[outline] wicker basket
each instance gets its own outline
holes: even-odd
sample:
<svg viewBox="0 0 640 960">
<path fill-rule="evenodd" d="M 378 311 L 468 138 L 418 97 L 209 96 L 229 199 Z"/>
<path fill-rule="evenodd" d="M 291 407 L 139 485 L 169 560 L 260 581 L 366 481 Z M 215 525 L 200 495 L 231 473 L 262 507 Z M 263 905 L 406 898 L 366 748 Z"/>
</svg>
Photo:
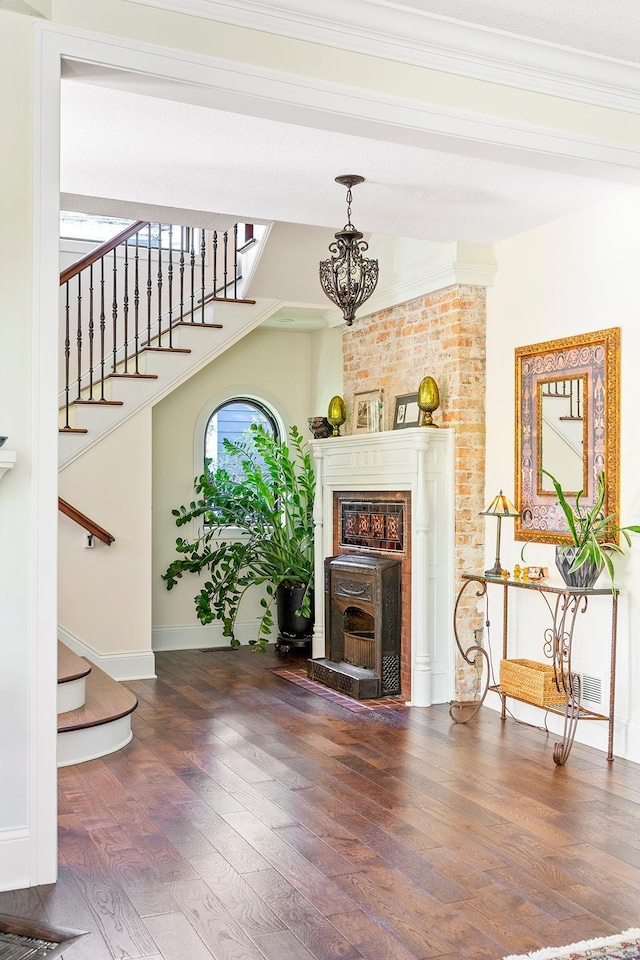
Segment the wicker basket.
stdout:
<svg viewBox="0 0 640 960">
<path fill-rule="evenodd" d="M 524 659 L 502 659 L 500 666 L 500 684 L 501 692 L 515 697 L 538 706 L 551 706 L 565 703 L 565 695 L 564 690 L 559 690 L 556 684 L 554 670 L 551 665 Z"/>
</svg>

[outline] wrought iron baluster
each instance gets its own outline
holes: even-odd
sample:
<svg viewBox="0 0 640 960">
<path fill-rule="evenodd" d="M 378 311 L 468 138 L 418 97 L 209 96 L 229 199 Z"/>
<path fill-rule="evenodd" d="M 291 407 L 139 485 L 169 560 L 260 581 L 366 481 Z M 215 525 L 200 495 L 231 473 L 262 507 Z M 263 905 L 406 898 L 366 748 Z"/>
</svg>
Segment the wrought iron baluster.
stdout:
<svg viewBox="0 0 640 960">
<path fill-rule="evenodd" d="M 181 226 L 180 241 L 179 280 L 180 300 L 180 322 L 183 322 L 184 316 L 184 281 L 185 259 L 185 228 Z"/>
<path fill-rule="evenodd" d="M 195 228 L 189 228 L 190 232 L 190 266 L 191 288 L 191 322 L 194 322 L 195 306 L 195 249 L 194 244 Z"/>
<path fill-rule="evenodd" d="M 100 331 L 100 356 L 101 400 L 105 400 L 105 340 L 106 326 L 105 303 L 105 286 L 104 263 L 104 257 L 100 257 L 100 264 L 101 271 L 100 282 L 100 323 L 99 327 Z"/>
<path fill-rule="evenodd" d="M 88 326 L 89 346 L 89 399 L 94 400 L 93 388 L 94 344 L 94 284 L 93 263 L 89 268 L 89 322 Z"/>
<path fill-rule="evenodd" d="M 233 228 L 233 234 L 234 238 L 233 247 L 234 256 L 233 273 L 234 277 L 233 284 L 233 295 L 234 299 L 237 299 L 238 275 L 238 224 L 236 223 Z"/>
<path fill-rule="evenodd" d="M 128 239 L 124 246 L 124 280 L 123 303 L 123 328 L 124 350 L 124 372 L 128 374 L 128 326 L 129 304 L 128 281 L 128 271 L 129 267 L 128 254 Z"/>
<path fill-rule="evenodd" d="M 135 239 L 134 270 L 134 331 L 135 347 L 135 374 L 139 374 L 139 305 L 140 301 L 139 288 L 139 236 L 136 232 Z"/>
<path fill-rule="evenodd" d="M 152 273 L 151 254 L 151 225 L 149 222 L 148 227 L 148 244 L 147 267 L 147 344 L 150 344 L 151 340 L 151 322 L 152 300 L 152 281 L 151 277 Z"/>
<path fill-rule="evenodd" d="M 163 283 L 162 260 L 162 249 L 161 228 L 161 224 L 158 224 L 158 263 L 157 278 L 158 300 L 158 347 L 162 347 L 162 289 Z"/>
<path fill-rule="evenodd" d="M 113 251 L 113 288 L 112 311 L 112 332 L 113 336 L 112 353 L 112 365 L 114 374 L 117 369 L 117 321 L 118 315 L 117 292 L 117 252 L 115 248 Z"/>
<path fill-rule="evenodd" d="M 69 381 L 70 379 L 70 299 L 69 280 L 65 284 L 65 334 L 64 349 L 65 371 L 65 429 L 70 429 L 69 419 L 70 387 Z"/>
<path fill-rule="evenodd" d="M 218 231 L 214 229 L 213 234 L 212 250 L 213 262 L 212 266 L 213 272 L 213 292 L 215 298 L 217 295 L 218 289 L 217 274 L 218 252 Z"/>
<path fill-rule="evenodd" d="M 173 264 L 172 241 L 173 226 L 169 224 L 169 235 L 168 274 L 168 295 L 169 299 L 168 310 L 168 326 L 169 348 L 172 348 L 172 333 L 173 311 Z"/>
<path fill-rule="evenodd" d="M 80 273 L 78 277 L 77 312 L 77 329 L 76 333 L 77 355 L 77 400 L 81 399 L 82 362 L 82 289 L 81 285 L 82 281 L 82 274 Z"/>
<path fill-rule="evenodd" d="M 201 262 L 201 291 L 202 313 L 201 322 L 205 324 L 205 275 L 206 253 L 206 234 L 203 227 L 201 230 L 200 254 Z"/>
<path fill-rule="evenodd" d="M 223 259 L 224 275 L 223 298 L 227 299 L 228 295 L 228 286 L 227 288 L 228 278 L 228 231 L 225 231 L 223 235 Z"/>
</svg>

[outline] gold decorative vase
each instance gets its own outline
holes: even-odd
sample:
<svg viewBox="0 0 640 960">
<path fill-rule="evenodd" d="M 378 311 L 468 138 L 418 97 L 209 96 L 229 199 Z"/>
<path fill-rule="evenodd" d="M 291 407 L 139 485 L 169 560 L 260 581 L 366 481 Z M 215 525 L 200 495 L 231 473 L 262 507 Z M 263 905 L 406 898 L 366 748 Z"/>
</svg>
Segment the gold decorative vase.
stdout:
<svg viewBox="0 0 640 960">
<path fill-rule="evenodd" d="M 329 403 L 327 419 L 333 428 L 333 437 L 340 436 L 340 428 L 344 423 L 346 419 L 346 407 L 343 398 L 339 396 L 334 396 Z"/>
<path fill-rule="evenodd" d="M 440 403 L 438 386 L 434 378 L 430 376 L 426 376 L 421 382 L 418 389 L 417 402 L 420 409 L 424 414 L 424 418 L 421 426 L 426 427 L 438 428 L 438 425 L 433 422 L 433 412 L 438 408 Z"/>
</svg>

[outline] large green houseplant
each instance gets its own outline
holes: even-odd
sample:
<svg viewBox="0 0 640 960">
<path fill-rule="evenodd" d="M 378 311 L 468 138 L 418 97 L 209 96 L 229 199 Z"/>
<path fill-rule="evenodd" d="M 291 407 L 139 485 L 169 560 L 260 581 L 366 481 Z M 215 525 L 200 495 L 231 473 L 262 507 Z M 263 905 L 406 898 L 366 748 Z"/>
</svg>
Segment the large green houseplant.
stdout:
<svg viewBox="0 0 640 960">
<path fill-rule="evenodd" d="M 624 527 L 617 527 L 615 514 L 605 516 L 604 511 L 606 480 L 604 472 L 598 476 L 596 494 L 593 505 L 586 508 L 581 502 L 583 490 L 576 495 L 575 506 L 569 504 L 558 480 L 546 470 L 541 470 L 552 482 L 566 521 L 571 540 L 568 545 L 558 545 L 556 549 L 556 565 L 568 585 L 579 587 L 593 587 L 603 568 L 607 571 L 613 590 L 614 586 L 614 566 L 611 554 L 624 552 L 618 541 L 619 533 L 623 536 L 628 547 L 633 546 L 628 533 L 640 533 L 640 526 L 632 525 Z"/>
<path fill-rule="evenodd" d="M 261 600 L 262 611 L 256 638 L 248 642 L 264 652 L 274 623 L 273 608 L 277 593 L 279 602 L 286 594 L 295 599 L 294 618 L 311 618 L 311 598 L 313 586 L 313 522 L 312 515 L 315 481 L 310 455 L 297 428 L 291 427 L 288 443 L 275 437 L 261 426 L 254 426 L 236 442 L 224 441 L 224 455 L 216 470 L 207 469 L 195 482 L 196 500 L 173 511 L 177 526 L 185 526 L 195 520 L 202 524 L 202 534 L 194 539 L 177 538 L 176 547 L 179 558 L 174 560 L 162 576 L 171 590 L 185 573 L 206 574 L 207 579 L 194 599 L 198 618 L 203 625 L 219 619 L 223 624 L 223 634 L 237 647 L 236 622 L 243 598 L 251 586 L 263 585 L 266 595 Z"/>
</svg>

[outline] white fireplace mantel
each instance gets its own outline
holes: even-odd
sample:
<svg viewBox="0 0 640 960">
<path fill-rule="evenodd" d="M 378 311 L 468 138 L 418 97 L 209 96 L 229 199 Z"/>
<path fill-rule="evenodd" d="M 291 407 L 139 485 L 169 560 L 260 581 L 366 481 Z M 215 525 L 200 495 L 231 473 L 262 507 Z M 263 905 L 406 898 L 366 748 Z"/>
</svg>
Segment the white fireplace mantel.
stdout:
<svg viewBox="0 0 640 960">
<path fill-rule="evenodd" d="M 412 556 L 411 575 L 411 705 L 424 706 L 449 701 L 454 695 L 454 646 L 452 626 L 454 571 L 454 430 L 447 429 L 410 428 L 403 430 L 332 438 L 310 442 L 316 465 L 317 493 L 314 509 L 316 602 L 312 657 L 321 659 L 325 654 L 324 598 L 321 586 L 324 582 L 324 559 L 333 554 L 333 521 L 334 491 L 409 491 L 411 495 L 410 539 Z"/>
</svg>

